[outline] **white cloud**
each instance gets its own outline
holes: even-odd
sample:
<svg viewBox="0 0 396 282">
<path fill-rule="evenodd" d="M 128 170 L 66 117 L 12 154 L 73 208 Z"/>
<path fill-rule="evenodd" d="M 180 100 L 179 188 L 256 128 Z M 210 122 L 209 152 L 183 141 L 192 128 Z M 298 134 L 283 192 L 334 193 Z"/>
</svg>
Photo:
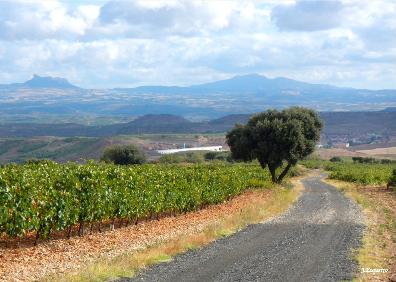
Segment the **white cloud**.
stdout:
<svg viewBox="0 0 396 282">
<path fill-rule="evenodd" d="M 140 1 L 84 2 L 80 4 L 76 2 L 41 1 L 35 2 L 0 2 L 0 83 L 26 80 L 34 73 L 67 77 L 72 81 L 85 87 L 108 87 L 150 84 L 184 85 L 222 78 L 236 74 L 257 72 L 263 74 L 284 76 L 307 81 L 375 88 L 388 88 L 396 86 L 394 74 L 396 59 L 396 22 L 394 15 L 396 11 L 396 1 L 361 1 L 319 2 L 269 1 L 262 3 L 252 1 Z"/>
<path fill-rule="evenodd" d="M 336 27 L 340 24 L 339 17 L 340 13 L 342 12 L 343 6 L 341 2 L 334 0 L 310 1 L 306 1 L 298 1 L 290 5 L 284 5 L 276 6 L 272 11 L 271 16 L 277 26 L 282 30 L 291 30 L 310 31 L 330 29 Z"/>
<path fill-rule="evenodd" d="M 69 10 L 66 5 L 56 1 L 19 2 L 17 1 L 0 1 L 0 38 L 7 40 L 18 40 L 22 39 L 37 40 L 48 38 L 73 39 L 84 34 L 89 27 L 94 23 L 99 14 L 99 7 L 91 5 L 82 5 L 73 10 Z"/>
</svg>

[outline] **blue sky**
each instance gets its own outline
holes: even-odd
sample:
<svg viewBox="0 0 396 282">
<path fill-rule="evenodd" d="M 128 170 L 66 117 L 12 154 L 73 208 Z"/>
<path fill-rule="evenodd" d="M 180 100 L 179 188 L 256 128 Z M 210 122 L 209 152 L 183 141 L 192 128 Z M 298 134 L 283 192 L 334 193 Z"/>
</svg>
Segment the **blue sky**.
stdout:
<svg viewBox="0 0 396 282">
<path fill-rule="evenodd" d="M 365 0 L 349 1 L 296 1 L 292 0 L 278 1 L 175 1 L 57 1 L 43 0 L 39 1 L 0 1 L 0 83 L 25 81 L 35 74 L 67 77 L 71 82 L 84 87 L 97 88 L 123 87 L 152 84 L 165 85 L 187 85 L 227 78 L 238 74 L 257 73 L 271 77 L 282 76 L 309 82 L 373 89 L 396 88 L 396 1 Z"/>
</svg>

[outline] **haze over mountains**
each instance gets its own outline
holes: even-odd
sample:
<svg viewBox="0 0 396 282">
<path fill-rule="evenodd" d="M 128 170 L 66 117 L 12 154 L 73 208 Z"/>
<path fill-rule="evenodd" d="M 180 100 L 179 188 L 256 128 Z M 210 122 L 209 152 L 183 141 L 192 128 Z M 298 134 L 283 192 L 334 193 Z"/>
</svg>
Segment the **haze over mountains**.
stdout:
<svg viewBox="0 0 396 282">
<path fill-rule="evenodd" d="M 282 108 L 294 105 L 306 106 L 322 111 L 380 110 L 389 107 L 396 107 L 396 90 L 392 89 L 380 90 L 372 90 L 336 87 L 329 85 L 307 83 L 286 78 L 269 78 L 255 74 L 250 74 L 219 81 L 186 87 L 170 86 L 144 86 L 132 88 L 97 89 L 84 89 L 74 85 L 63 78 L 34 76 L 31 80 L 21 83 L 6 84 L 0 85 L 0 110 L 3 115 L 33 114 L 82 115 L 128 115 L 135 116 L 147 114 L 174 114 L 197 120 L 202 119 L 212 119 L 230 114 L 251 113 L 264 110 L 268 108 Z"/>
</svg>

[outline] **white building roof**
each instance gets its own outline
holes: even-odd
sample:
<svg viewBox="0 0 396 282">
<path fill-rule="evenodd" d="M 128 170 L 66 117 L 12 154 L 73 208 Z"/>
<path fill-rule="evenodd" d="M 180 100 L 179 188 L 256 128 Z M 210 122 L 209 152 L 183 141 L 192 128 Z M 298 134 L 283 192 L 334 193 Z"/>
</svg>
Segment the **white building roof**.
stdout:
<svg viewBox="0 0 396 282">
<path fill-rule="evenodd" d="M 176 149 L 158 150 L 157 152 L 160 154 L 171 154 L 180 152 L 197 151 L 223 151 L 222 146 L 208 146 L 204 147 L 198 147 L 190 148 Z"/>
</svg>

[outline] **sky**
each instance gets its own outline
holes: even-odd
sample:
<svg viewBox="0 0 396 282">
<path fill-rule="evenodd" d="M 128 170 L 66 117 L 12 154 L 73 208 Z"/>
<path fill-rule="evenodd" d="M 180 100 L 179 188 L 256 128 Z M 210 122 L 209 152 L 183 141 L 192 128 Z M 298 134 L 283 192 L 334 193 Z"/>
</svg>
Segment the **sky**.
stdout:
<svg viewBox="0 0 396 282">
<path fill-rule="evenodd" d="M 141 85 L 190 85 L 223 79 L 238 75 L 256 73 L 271 77 L 281 76 L 313 83 L 325 83 L 340 86 L 374 89 L 396 88 L 396 0 L 316 1 L 273 0 L 267 1 L 201 1 L 195 0 L 137 1 L 54 1 L 48 0 L 26 1 L 0 1 L 0 84 L 27 81 L 34 74 L 63 77 L 77 85 L 88 88 L 131 87 Z"/>
</svg>

